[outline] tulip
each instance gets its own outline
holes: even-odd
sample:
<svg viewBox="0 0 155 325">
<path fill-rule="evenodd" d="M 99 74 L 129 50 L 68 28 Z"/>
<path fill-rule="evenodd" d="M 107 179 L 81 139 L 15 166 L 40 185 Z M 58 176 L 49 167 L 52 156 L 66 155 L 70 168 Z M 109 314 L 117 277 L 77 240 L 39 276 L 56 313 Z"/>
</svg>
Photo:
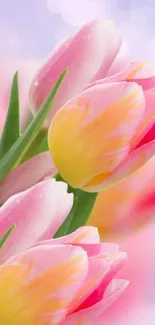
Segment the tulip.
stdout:
<svg viewBox="0 0 155 325">
<path fill-rule="evenodd" d="M 131 63 L 128 68 L 116 75 L 96 82 L 89 85 L 83 92 L 66 103 L 56 114 L 52 120 L 48 135 L 49 149 L 56 167 L 63 178 L 73 187 L 92 192 L 100 191 L 118 182 L 131 174 L 147 162 L 155 154 L 155 140 L 149 141 L 143 145 L 142 141 L 153 125 L 155 118 L 155 113 L 154 109 L 155 103 L 155 88 L 151 88 L 154 84 L 154 77 L 143 78 L 143 72 L 145 63 Z"/>
<path fill-rule="evenodd" d="M 106 237 L 109 241 L 109 238 L 120 237 L 126 236 L 145 225 L 152 222 L 154 219 L 155 198 L 154 194 L 155 190 L 155 156 L 142 167 L 130 176 L 119 183 L 113 186 L 106 189 L 98 194 L 95 204 L 90 217 L 87 224 L 98 227 L 100 234 L 104 240 Z"/>
<path fill-rule="evenodd" d="M 64 68 L 69 67 L 68 75 L 62 85 L 51 112 L 49 116 L 53 116 L 55 111 L 68 99 L 72 96 L 78 93 L 91 82 L 102 78 L 111 76 L 115 73 L 122 73 L 123 69 L 128 67 L 129 58 L 122 57 L 120 48 L 121 42 L 121 36 L 114 26 L 111 21 L 96 21 L 84 26 L 73 38 L 75 42 L 71 42 L 71 39 L 65 42 L 58 47 L 39 71 L 33 81 L 30 90 L 30 105 L 36 112 L 44 100 L 55 81 Z M 8 176 L 0 185 L 0 203 L 2 203 L 10 196 L 28 188 L 46 177 L 52 175 L 56 172 L 49 156 L 48 153 L 39 155 L 33 159 L 28 160 L 28 162 L 23 164 L 10 172 Z M 128 74 L 134 71 L 134 75 L 138 78 L 144 77 L 150 80 L 152 75 L 152 69 L 145 64 L 142 65 L 137 69 L 136 63 L 132 63 L 130 68 Z M 20 74 L 21 77 L 25 75 L 30 74 L 29 63 L 28 63 Z M 21 92 L 24 84 L 22 77 L 20 80 Z M 25 91 L 28 88 L 24 86 L 25 99 L 27 95 Z M 76 82 L 77 87 L 73 87 L 73 81 Z M 34 73 L 33 63 L 31 71 Z M 78 54 L 75 58 L 75 49 Z M 79 65 L 82 72 L 79 74 Z M 76 78 L 72 76 L 74 71 Z M 66 86 L 71 83 L 72 87 Z M 112 38 L 114 42 L 109 42 Z M 100 51 L 96 50 L 100 47 Z M 19 182 L 22 176 L 22 181 Z M 96 65 L 99 63 L 100 67 Z M 52 164 L 50 170 L 50 163 Z M 34 165 L 37 164 L 38 168 Z M 93 72 L 92 67 L 94 67 Z M 95 70 L 96 68 L 100 70 Z"/>
<path fill-rule="evenodd" d="M 90 23 L 81 28 L 77 33 L 60 44 L 53 52 L 37 73 L 32 82 L 30 89 L 30 100 L 31 108 L 34 114 L 38 110 L 48 95 L 62 71 L 66 68 L 68 68 L 68 73 L 62 85 L 58 95 L 53 104 L 52 109 L 47 120 L 47 127 L 55 113 L 65 102 L 79 93 L 91 82 L 98 79 L 103 78 L 107 75 L 116 58 L 120 48 L 122 39 L 119 31 L 117 30 L 112 21 L 97 20 Z M 114 69 L 116 72 L 117 68 L 117 63 L 116 61 Z M 125 65 L 119 63 L 119 69 Z"/>
<path fill-rule="evenodd" d="M 46 325 L 44 324 L 63 325 L 84 324 L 95 325 L 98 321 L 98 317 L 115 301 L 128 285 L 128 282 L 124 280 L 116 280 L 115 275 L 122 266 L 126 258 L 125 252 L 120 252 L 118 246 L 113 244 L 100 244 L 98 233 L 96 228 L 91 227 L 82 227 L 72 234 L 68 236 L 54 240 L 40 241 L 23 253 L 13 257 L 0 266 L 0 277 L 1 281 L 0 288 L 0 325 L 31 325 L 35 324 Z"/>
<path fill-rule="evenodd" d="M 5 262 L 9 258 L 16 254 L 20 254 L 27 249 L 38 240 L 51 238 L 64 221 L 69 213 L 73 203 L 73 194 L 67 194 L 67 185 L 62 182 L 57 182 L 53 179 L 47 179 L 23 192 L 17 194 L 9 198 L 0 209 L 0 239 L 8 229 L 14 224 L 16 227 L 8 239 L 0 253 L 0 263 Z"/>
<path fill-rule="evenodd" d="M 67 185 L 62 182 L 57 182 L 53 179 L 47 179 L 23 192 L 15 195 L 9 198 L 0 209 L 0 238 L 11 225 L 15 224 L 16 228 L 11 234 L 1 251 L 0 260 L 0 277 L 1 281 L 0 290 L 0 325 L 29 325 L 37 323 L 41 325 L 48 324 L 62 324 L 66 325 L 81 322 L 81 324 L 91 322 L 90 324 L 95 324 L 96 320 L 101 313 L 116 300 L 128 285 L 128 281 L 122 280 L 117 280 L 114 278 L 126 259 L 126 253 L 119 251 L 118 245 L 110 244 L 101 244 L 97 229 L 92 227 L 83 227 L 72 234 L 58 239 L 51 239 L 54 234 L 65 219 L 70 211 L 73 203 L 73 195 L 67 193 Z"/>
</svg>

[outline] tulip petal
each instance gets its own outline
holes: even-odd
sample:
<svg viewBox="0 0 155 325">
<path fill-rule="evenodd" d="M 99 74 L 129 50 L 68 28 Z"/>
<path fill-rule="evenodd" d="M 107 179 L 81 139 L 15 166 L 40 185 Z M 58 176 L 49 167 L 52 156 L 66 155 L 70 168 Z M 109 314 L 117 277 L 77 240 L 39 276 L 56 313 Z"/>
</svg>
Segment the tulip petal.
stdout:
<svg viewBox="0 0 155 325">
<path fill-rule="evenodd" d="M 153 135 L 151 129 L 152 129 L 155 122 L 155 88 L 144 92 L 145 98 L 146 108 L 144 113 L 143 118 L 138 128 L 135 136 L 133 137 L 131 147 L 131 151 L 135 148 L 141 147 L 144 144 L 151 141 L 151 140 L 155 139 L 155 132 Z M 151 134 L 152 136 L 152 137 L 150 136 Z"/>
<path fill-rule="evenodd" d="M 82 91 L 85 86 L 100 74 L 100 68 L 102 71 L 102 76 L 106 74 L 106 72 L 112 63 L 119 50 L 121 42 L 121 36 L 111 21 L 97 20 L 99 21 L 94 21 L 81 28 L 75 36 L 67 40 L 57 48 L 41 69 L 39 71 L 33 81 L 30 91 L 30 101 L 33 112 L 37 111 L 47 96 L 50 90 L 59 76 L 65 68 L 69 69 L 68 75 L 67 75 L 56 99 L 52 107 L 52 110 L 49 116 L 49 120 L 50 122 L 56 111 L 70 99 Z M 112 38 L 114 42 L 110 42 Z"/>
<path fill-rule="evenodd" d="M 104 313 L 101 317 L 102 312 L 110 306 L 124 291 L 128 285 L 128 281 L 122 280 L 118 279 L 120 280 L 113 280 L 109 285 L 106 291 L 102 300 L 98 303 L 93 306 L 88 308 L 89 309 L 82 310 L 68 317 L 67 318 L 62 324 L 63 325 L 86 325 L 84 324 L 90 325 L 99 324 L 99 320 L 103 320 L 100 324 L 104 324 Z"/>
<path fill-rule="evenodd" d="M 95 304 L 98 297 L 96 296 L 94 300 L 91 297 L 94 291 L 99 287 L 101 283 L 106 277 L 109 270 L 110 269 L 109 264 L 105 259 L 94 257 L 90 257 L 89 260 L 89 266 L 87 276 L 83 285 L 79 291 L 78 294 L 72 302 L 70 306 L 69 313 L 70 315 L 73 311 L 74 313 L 80 310 L 85 309 Z M 105 287 L 106 285 L 106 280 L 105 282 Z"/>
<path fill-rule="evenodd" d="M 121 45 L 120 49 L 116 57 L 105 76 L 106 78 L 116 74 L 121 71 L 125 70 L 129 65 L 129 64 L 131 61 L 131 57 L 129 53 L 123 53 L 124 41 L 123 41 Z"/>
<path fill-rule="evenodd" d="M 12 324 L 11 320 L 15 320 L 16 325 L 27 324 L 51 324 L 56 325 L 62 320 L 63 320 L 67 313 L 68 306 L 77 294 L 83 283 L 87 273 L 88 268 L 87 255 L 80 247 L 73 247 L 68 245 L 64 246 L 49 246 L 30 249 L 24 254 L 23 254 L 11 259 L 1 266 L 0 271 L 1 282 L 0 287 L 0 303 L 1 307 L 0 312 L 0 323 Z"/>
<path fill-rule="evenodd" d="M 1 262 L 13 255 L 21 252 L 26 249 L 36 241 L 47 238 L 51 238 L 60 226 L 67 216 L 72 206 L 73 200 L 73 195 L 67 193 L 67 184 L 61 182 L 57 182 L 53 179 L 46 180 L 38 184 L 24 192 L 12 196 L 0 209 L 0 237 L 4 234 L 8 228 L 14 224 L 17 226 L 10 236 L 5 245 L 1 254 L 0 259 Z"/>
<path fill-rule="evenodd" d="M 113 175 L 113 178 L 116 179 L 122 178 L 126 177 L 130 175 L 145 164 L 146 162 L 154 156 L 155 152 L 155 140 L 154 140 L 149 143 L 148 143 L 133 151 L 131 153 L 125 161 L 121 164 Z"/>
<path fill-rule="evenodd" d="M 57 112 L 51 124 L 48 136 L 49 148 L 55 164 L 63 178 L 73 187 L 80 187 L 87 188 L 96 182 L 95 177 L 100 176 L 104 178 L 116 168 L 129 152 L 130 143 L 142 119 L 145 108 L 145 100 L 141 87 L 131 82 L 120 82 L 118 83 L 106 84 L 90 88 L 84 92 L 78 97 L 71 100 Z"/>
<path fill-rule="evenodd" d="M 125 261 L 127 256 L 125 252 L 119 252 L 117 255 L 104 257 L 104 255 L 100 254 L 95 257 L 93 257 L 89 258 L 89 268 L 86 280 L 82 288 L 79 292 L 78 297 L 72 302 L 71 307 L 73 308 L 74 305 L 74 312 L 91 307 L 92 306 L 99 302 L 103 297 L 104 293 L 110 282 L 117 273 L 121 268 Z M 75 307 L 76 303 L 78 306 Z"/>
<path fill-rule="evenodd" d="M 133 62 L 129 64 L 128 65 L 124 70 L 122 70 L 115 74 L 110 76 L 103 79 L 100 79 L 91 83 L 87 86 L 86 87 L 85 89 L 88 89 L 95 86 L 100 85 L 106 84 L 109 83 L 117 82 L 126 80 L 127 76 L 134 70 L 135 70 L 140 63 L 138 62 L 139 63 L 135 62 Z"/>
<path fill-rule="evenodd" d="M 155 139 L 155 124 L 154 113 L 151 115 L 153 115 L 152 120 L 147 124 L 149 125 L 145 126 L 145 120 L 144 123 L 144 127 L 145 127 L 143 131 L 141 138 L 140 136 L 137 142 L 137 147 L 135 148 L 140 147 L 145 144 L 150 142 Z M 150 118 L 148 115 L 146 118 Z M 147 120 L 146 121 L 147 123 Z"/>
<path fill-rule="evenodd" d="M 37 241 L 33 246 L 43 245 L 60 244 L 78 244 L 76 245 L 87 244 L 96 245 L 100 244 L 100 239 L 98 231 L 96 227 L 86 226 L 78 228 L 75 232 L 74 232 L 66 236 L 54 239 L 41 241 L 42 242 Z"/>
<path fill-rule="evenodd" d="M 142 86 L 143 90 L 147 90 L 152 88 L 155 87 L 155 72 L 153 77 L 152 75 L 152 68 L 148 62 L 143 61 L 141 62 L 131 62 L 125 69 L 120 71 L 117 73 L 103 79 L 100 79 L 96 81 L 89 84 L 85 89 L 88 89 L 95 86 L 114 82 L 125 81 L 131 82 L 131 81 L 135 82 L 141 86 Z"/>
<path fill-rule="evenodd" d="M 146 91 L 150 89 L 155 87 L 155 76 L 153 76 L 153 77 L 141 79 L 128 79 L 128 81 L 133 81 L 135 82 L 142 87 L 144 91 Z"/>
<path fill-rule="evenodd" d="M 0 182 L 0 203 L 4 202 L 11 196 L 29 188 L 47 177 L 56 174 L 57 171 L 54 165 L 50 156 L 49 152 L 44 152 L 40 154 L 39 154 L 34 157 L 33 157 L 21 164 L 17 167 L 9 172 L 7 176 Z"/>
<path fill-rule="evenodd" d="M 154 140 L 149 143 L 145 144 L 139 148 L 132 151 L 124 161 L 119 166 L 110 177 L 106 180 L 97 184 L 94 186 L 85 187 L 84 189 L 89 192 L 94 191 L 94 189 L 100 191 L 109 186 L 114 185 L 118 183 L 126 177 L 130 176 L 132 174 L 137 170 L 143 166 L 146 162 L 154 156 L 155 152 L 155 140 Z"/>
</svg>

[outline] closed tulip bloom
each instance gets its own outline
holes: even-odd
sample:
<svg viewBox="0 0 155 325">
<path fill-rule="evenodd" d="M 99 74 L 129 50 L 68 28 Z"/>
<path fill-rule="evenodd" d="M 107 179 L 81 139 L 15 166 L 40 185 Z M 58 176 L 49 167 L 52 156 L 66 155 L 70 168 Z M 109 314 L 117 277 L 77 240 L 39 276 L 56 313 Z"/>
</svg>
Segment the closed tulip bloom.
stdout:
<svg viewBox="0 0 155 325">
<path fill-rule="evenodd" d="M 67 184 L 62 182 L 57 182 L 53 179 L 47 179 L 23 192 L 10 197 L 0 209 L 0 238 L 4 235 L 10 226 L 15 223 L 16 227 L 4 245 L 1 249 L 0 262 L 0 325 L 51 325 L 87 324 L 94 325 L 103 312 L 122 294 L 129 282 L 125 280 L 115 279 L 116 274 L 122 267 L 126 259 L 126 253 L 120 251 L 118 245 L 110 243 L 101 244 L 97 229 L 93 227 L 85 227 L 77 229 L 73 234 L 57 239 L 51 239 L 66 218 L 71 209 L 73 202 L 73 193 L 67 193 Z"/>
<path fill-rule="evenodd" d="M 14 255 L 19 254 L 26 250 L 37 241 L 43 239 L 48 239 L 52 237 L 67 217 L 72 207 L 73 201 L 73 194 L 67 192 L 67 185 L 63 182 L 57 182 L 53 179 L 47 179 L 32 187 L 27 190 L 12 196 L 0 207 L 0 239 L 12 225 L 16 226 L 14 230 L 6 242 L 0 254 L 0 264 Z"/>
<path fill-rule="evenodd" d="M 72 325 L 85 324 L 94 325 L 98 322 L 98 318 L 122 293 L 129 283 L 125 280 L 116 280 L 115 275 L 120 270 L 126 259 L 126 253 L 120 252 L 118 246 L 113 244 L 101 244 L 99 240 L 97 229 L 90 227 L 84 227 L 79 229 L 71 235 L 54 240 L 49 240 L 38 242 L 34 246 L 23 253 L 13 257 L 0 266 L 0 324 L 3 325 L 61 325 Z"/>
<path fill-rule="evenodd" d="M 133 79 L 144 64 L 140 65 L 136 63 L 134 67 L 130 67 L 124 72 L 92 84 L 83 93 L 67 102 L 57 113 L 51 123 L 48 138 L 50 151 L 55 164 L 62 177 L 74 188 L 80 188 L 87 191 L 99 191 L 131 174 L 145 163 L 155 152 L 155 141 L 150 141 L 144 145 L 141 143 L 143 138 L 153 125 L 155 114 L 154 108 L 155 102 L 155 89 L 148 87 L 154 85 L 153 78 L 147 78 Z"/>
</svg>

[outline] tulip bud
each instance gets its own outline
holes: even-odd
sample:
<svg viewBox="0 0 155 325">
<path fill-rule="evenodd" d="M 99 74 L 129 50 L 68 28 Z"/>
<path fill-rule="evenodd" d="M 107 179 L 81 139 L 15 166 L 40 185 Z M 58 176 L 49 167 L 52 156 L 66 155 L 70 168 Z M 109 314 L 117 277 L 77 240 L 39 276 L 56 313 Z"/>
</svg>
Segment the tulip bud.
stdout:
<svg viewBox="0 0 155 325">
<path fill-rule="evenodd" d="M 142 87 L 133 82 L 116 82 L 118 83 L 105 84 L 92 87 L 83 92 L 80 96 L 76 97 L 68 102 L 59 110 L 53 119 L 50 126 L 48 136 L 49 149 L 55 164 L 62 177 L 74 188 L 80 188 L 87 191 L 98 191 L 104 188 L 110 179 L 111 180 L 116 171 L 128 157 L 134 137 L 143 117 L 145 109 L 145 101 Z M 128 174 L 131 172 L 128 167 Z"/>
<path fill-rule="evenodd" d="M 65 68 L 68 68 L 68 73 L 65 79 L 57 97 L 53 105 L 47 123 L 50 124 L 52 118 L 58 109 L 67 101 L 78 94 L 91 82 L 100 78 L 104 78 L 108 70 L 112 64 L 120 48 L 121 42 L 121 34 L 115 27 L 112 21 L 97 20 L 99 21 L 94 21 L 82 27 L 74 36 L 67 39 L 57 47 L 40 69 L 33 80 L 30 90 L 30 100 L 31 108 L 34 113 L 38 111 L 41 106 L 60 75 Z"/>
</svg>

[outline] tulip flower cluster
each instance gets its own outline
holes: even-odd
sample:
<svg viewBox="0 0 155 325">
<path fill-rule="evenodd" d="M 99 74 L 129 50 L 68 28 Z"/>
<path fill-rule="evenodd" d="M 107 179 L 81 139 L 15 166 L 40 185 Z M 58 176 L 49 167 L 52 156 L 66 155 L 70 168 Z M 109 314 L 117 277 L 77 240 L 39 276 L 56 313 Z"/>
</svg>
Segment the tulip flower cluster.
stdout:
<svg viewBox="0 0 155 325">
<path fill-rule="evenodd" d="M 30 100 L 33 111 L 37 111 L 49 92 L 50 86 L 54 84 L 61 70 L 68 66 L 68 74 L 62 86 L 51 111 L 46 121 L 46 125 L 50 125 L 48 136 L 49 147 L 54 164 L 60 174 L 72 187 L 91 192 L 100 192 L 97 199 L 88 223 L 99 227 L 100 233 L 109 236 L 126 232 L 135 229 L 153 217 L 154 213 L 150 207 L 144 212 L 139 208 L 147 195 L 149 196 L 154 189 L 154 167 L 155 161 L 153 157 L 155 152 L 155 73 L 152 66 L 147 61 L 135 62 L 120 56 L 122 37 L 111 21 L 95 21 L 81 28 L 76 35 L 60 44 L 43 65 L 34 78 L 30 90 Z"/>
<path fill-rule="evenodd" d="M 3 116 L 1 121 L 0 158 L 0 281 L 0 325 L 49 325 L 78 325 L 86 324 L 91 325 L 107 323 L 103 313 L 123 292 L 128 285 L 128 281 L 114 278 L 126 260 L 126 253 L 120 251 L 118 245 L 100 242 L 99 233 L 108 238 L 120 235 L 135 229 L 152 218 L 154 214 L 155 202 L 154 170 L 155 156 L 155 77 L 148 62 L 132 62 L 121 57 L 122 36 L 111 21 L 92 21 L 75 34 L 60 44 L 41 67 L 33 79 L 29 91 L 29 100 L 27 94 L 27 78 L 22 78 L 26 83 L 24 96 L 20 90 L 18 95 L 18 74 L 14 75 L 9 102 L 8 90 L 0 89 L 0 101 L 3 105 Z M 25 112 L 26 119 L 21 116 L 19 108 L 21 97 Z M 28 71 L 26 69 L 21 72 L 26 76 Z M 6 105 L 9 103 L 8 112 Z"/>
</svg>

